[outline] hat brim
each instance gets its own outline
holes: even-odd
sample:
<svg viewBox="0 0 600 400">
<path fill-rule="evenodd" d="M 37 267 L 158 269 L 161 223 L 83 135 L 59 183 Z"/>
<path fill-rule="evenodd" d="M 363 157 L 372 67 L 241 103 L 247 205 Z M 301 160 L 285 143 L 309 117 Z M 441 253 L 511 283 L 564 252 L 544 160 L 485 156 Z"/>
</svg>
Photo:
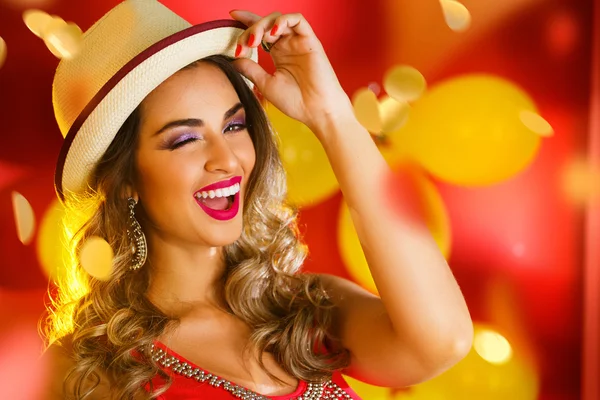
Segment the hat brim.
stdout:
<svg viewBox="0 0 600 400">
<path fill-rule="evenodd" d="M 67 192 L 79 193 L 86 189 L 89 176 L 127 118 L 152 91 L 176 72 L 195 61 L 211 55 L 221 54 L 233 57 L 239 36 L 247 27 L 238 21 L 230 20 L 218 20 L 195 25 L 169 36 L 146 49 L 121 68 L 96 94 L 76 119 L 67 134 L 60 152 L 55 173 L 55 189 L 60 200 L 65 201 Z M 250 59 L 257 60 L 257 52 L 254 48 Z"/>
</svg>

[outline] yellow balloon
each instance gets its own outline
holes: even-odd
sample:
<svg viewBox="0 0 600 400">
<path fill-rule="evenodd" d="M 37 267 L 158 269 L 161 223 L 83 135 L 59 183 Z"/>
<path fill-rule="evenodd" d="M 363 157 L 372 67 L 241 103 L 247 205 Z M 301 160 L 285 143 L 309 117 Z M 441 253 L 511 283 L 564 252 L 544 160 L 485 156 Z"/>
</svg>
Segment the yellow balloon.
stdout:
<svg viewBox="0 0 600 400">
<path fill-rule="evenodd" d="M 391 390 L 390 388 L 374 386 L 352 378 L 344 375 L 344 378 L 349 385 L 356 393 L 361 399 L 378 400 L 392 400 Z"/>
<path fill-rule="evenodd" d="M 267 104 L 265 109 L 272 126 L 279 138 L 279 151 L 287 175 L 288 195 L 288 200 L 296 205 L 301 206 L 316 204 L 330 197 L 338 191 L 339 186 L 322 145 L 313 133 L 302 123 L 287 116 L 271 104 Z"/>
<path fill-rule="evenodd" d="M 69 260 L 69 253 L 66 244 L 67 240 L 62 225 L 62 219 L 64 215 L 64 207 L 55 199 L 51 204 L 45 213 L 40 225 L 37 240 L 37 255 L 44 272 L 52 281 L 64 276 L 66 272 L 64 267 L 67 260 Z"/>
<path fill-rule="evenodd" d="M 492 184 L 510 178 L 528 166 L 536 154 L 540 144 L 540 135 L 529 129 L 523 122 L 521 116 L 523 111 L 536 112 L 535 104 L 527 93 L 507 80 L 488 75 L 469 75 L 449 80 L 435 86 L 421 99 L 415 102 L 406 125 L 388 136 L 391 148 L 410 155 L 434 176 L 453 184 L 474 186 Z M 393 151 L 389 149 L 384 152 L 389 163 L 394 163 L 398 161 Z"/>
<path fill-rule="evenodd" d="M 443 374 L 426 382 L 412 387 L 409 399 L 414 400 L 457 400 L 472 399 L 503 400 L 507 399 L 516 400 L 533 400 L 537 399 L 539 387 L 539 380 L 537 372 L 534 367 L 527 362 L 522 348 L 514 348 L 510 358 L 505 362 L 500 364 L 492 362 L 486 360 L 473 348 L 469 354 L 459 363 Z M 480 324 L 475 324 L 475 340 L 480 335 L 488 333 L 494 329 Z M 493 346 L 493 341 L 488 345 Z"/>
<path fill-rule="evenodd" d="M 448 214 L 442 198 L 433 183 L 421 172 L 411 169 L 410 173 L 415 182 L 419 199 L 416 199 L 422 207 L 426 223 L 434 239 L 438 245 L 443 255 L 448 258 L 451 245 L 451 232 Z M 346 204 L 342 201 L 338 223 L 338 245 L 342 259 L 351 277 L 362 286 L 373 293 L 378 293 L 373 280 L 352 221 L 349 210 Z"/>
</svg>

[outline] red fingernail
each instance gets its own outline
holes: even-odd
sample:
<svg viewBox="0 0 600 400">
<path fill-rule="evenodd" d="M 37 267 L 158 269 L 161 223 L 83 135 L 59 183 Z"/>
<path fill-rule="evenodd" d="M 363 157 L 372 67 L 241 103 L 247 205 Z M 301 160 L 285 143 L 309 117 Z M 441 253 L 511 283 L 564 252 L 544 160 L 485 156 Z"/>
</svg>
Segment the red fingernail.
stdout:
<svg viewBox="0 0 600 400">
<path fill-rule="evenodd" d="M 255 38 L 254 34 L 250 34 L 249 37 L 248 42 L 248 46 L 252 47 L 251 46 L 253 45 L 254 39 Z"/>
<path fill-rule="evenodd" d="M 240 55 L 242 48 L 243 47 L 239 44 L 238 44 L 235 51 L 235 57 L 238 57 Z"/>
<path fill-rule="evenodd" d="M 270 35 L 273 36 L 275 35 L 278 29 L 278 25 L 276 23 L 272 28 L 270 32 Z"/>
</svg>

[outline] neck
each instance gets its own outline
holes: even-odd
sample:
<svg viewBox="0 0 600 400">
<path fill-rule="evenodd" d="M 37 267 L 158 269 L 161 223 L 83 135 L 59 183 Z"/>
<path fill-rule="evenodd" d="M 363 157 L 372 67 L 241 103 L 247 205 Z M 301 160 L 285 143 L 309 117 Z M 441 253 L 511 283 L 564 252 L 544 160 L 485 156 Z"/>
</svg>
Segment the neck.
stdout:
<svg viewBox="0 0 600 400">
<path fill-rule="evenodd" d="M 225 303 L 222 297 L 222 279 L 225 272 L 225 264 L 222 247 L 207 247 L 196 244 L 187 246 L 167 242 L 158 238 L 154 238 L 147 243 L 150 250 L 145 268 L 150 268 L 150 279 L 147 297 L 159 308 L 168 315 L 172 317 L 181 318 L 197 309 L 206 307 L 223 308 Z"/>
</svg>

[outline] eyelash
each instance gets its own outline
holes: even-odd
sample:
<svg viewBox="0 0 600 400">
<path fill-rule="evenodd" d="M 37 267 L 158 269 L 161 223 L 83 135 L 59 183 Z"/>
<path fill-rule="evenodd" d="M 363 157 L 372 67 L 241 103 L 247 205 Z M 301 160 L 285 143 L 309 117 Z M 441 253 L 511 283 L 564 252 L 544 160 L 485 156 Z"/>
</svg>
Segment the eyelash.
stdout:
<svg viewBox="0 0 600 400">
<path fill-rule="evenodd" d="M 247 128 L 247 125 L 242 123 L 234 123 L 229 125 L 225 128 L 224 133 L 235 133 Z M 180 142 L 175 143 L 170 146 L 170 150 L 174 150 L 179 148 L 188 143 L 194 142 L 194 141 L 198 140 L 198 137 L 190 137 Z M 236 127 L 236 129 L 232 131 L 228 130 L 228 129 L 233 127 Z"/>
</svg>

